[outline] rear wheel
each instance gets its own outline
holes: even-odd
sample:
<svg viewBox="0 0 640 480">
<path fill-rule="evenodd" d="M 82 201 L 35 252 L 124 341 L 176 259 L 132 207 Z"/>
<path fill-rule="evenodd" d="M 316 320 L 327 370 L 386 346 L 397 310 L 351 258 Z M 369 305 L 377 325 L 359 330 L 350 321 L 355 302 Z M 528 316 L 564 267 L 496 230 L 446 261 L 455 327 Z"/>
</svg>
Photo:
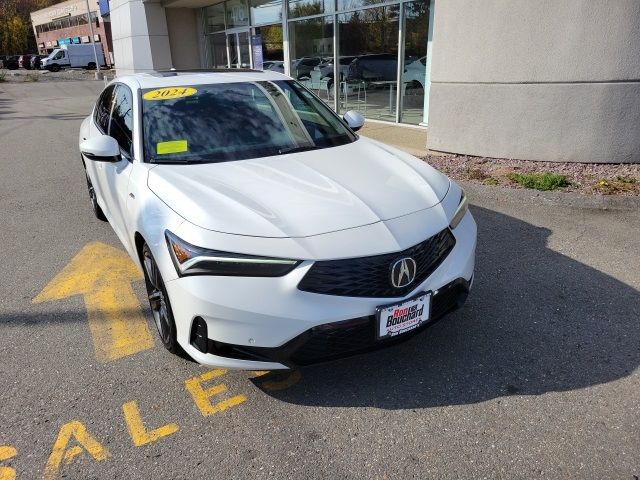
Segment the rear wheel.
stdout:
<svg viewBox="0 0 640 480">
<path fill-rule="evenodd" d="M 146 288 L 154 321 L 160 338 L 165 348 L 172 353 L 182 355 L 183 351 L 177 341 L 177 335 L 175 323 L 170 303 L 161 274 L 151 252 L 146 242 L 142 248 L 142 257 Z"/>
<path fill-rule="evenodd" d="M 108 221 L 97 201 L 96 193 L 91 181 L 87 172 L 85 171 L 89 195 L 92 206 L 93 211 L 96 217 L 97 218 L 102 221 Z"/>
<path fill-rule="evenodd" d="M 88 62 L 87 69 L 90 70 L 95 70 L 96 68 L 96 63 L 94 62 L 90 62 L 89 64 Z"/>
</svg>

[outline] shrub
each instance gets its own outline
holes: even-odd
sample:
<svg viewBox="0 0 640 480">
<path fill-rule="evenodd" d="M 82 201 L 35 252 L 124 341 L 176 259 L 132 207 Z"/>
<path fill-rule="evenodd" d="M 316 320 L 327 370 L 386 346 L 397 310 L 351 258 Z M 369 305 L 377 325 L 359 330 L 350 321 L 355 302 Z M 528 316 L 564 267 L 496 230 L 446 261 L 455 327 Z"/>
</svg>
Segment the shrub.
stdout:
<svg viewBox="0 0 640 480">
<path fill-rule="evenodd" d="M 567 187 L 572 184 L 565 176 L 548 172 L 542 173 L 513 173 L 508 175 L 508 179 L 524 187 L 544 191 L 558 189 Z"/>
<path fill-rule="evenodd" d="M 634 191 L 636 179 L 632 177 L 621 177 L 619 176 L 611 180 L 605 179 L 601 179 L 591 186 L 597 192 L 607 195 L 626 192 L 630 192 Z"/>
</svg>

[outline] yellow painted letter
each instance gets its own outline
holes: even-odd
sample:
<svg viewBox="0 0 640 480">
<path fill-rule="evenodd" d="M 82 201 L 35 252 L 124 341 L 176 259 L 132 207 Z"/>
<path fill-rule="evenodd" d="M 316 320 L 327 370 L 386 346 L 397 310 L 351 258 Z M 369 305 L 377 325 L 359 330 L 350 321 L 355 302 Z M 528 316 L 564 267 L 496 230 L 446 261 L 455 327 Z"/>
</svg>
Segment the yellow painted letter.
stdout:
<svg viewBox="0 0 640 480">
<path fill-rule="evenodd" d="M 0 461 L 9 460 L 17 455 L 17 451 L 14 447 L 10 446 L 6 446 L 0 445 Z M 0 480 L 15 480 L 16 476 L 16 472 L 14 468 L 8 467 L 4 467 L 0 466 Z"/>
<path fill-rule="evenodd" d="M 86 428 L 80 421 L 76 420 L 63 425 L 61 428 L 46 466 L 44 476 L 46 480 L 55 479 L 64 460 L 65 465 L 71 462 L 75 456 L 85 451 L 91 455 L 95 460 L 100 461 L 104 460 L 111 455 L 94 437 L 87 433 Z M 78 445 L 68 448 L 71 437 L 74 437 Z"/>
<path fill-rule="evenodd" d="M 179 427 L 174 423 L 168 424 L 150 431 L 146 431 L 136 403 L 134 400 L 123 405 L 123 411 L 128 430 L 135 446 L 139 447 L 156 441 L 161 438 L 172 434 L 178 431 Z"/>
<path fill-rule="evenodd" d="M 223 384 L 217 384 L 206 389 L 202 387 L 202 383 L 225 374 L 227 370 L 221 369 L 214 369 L 199 376 L 191 378 L 185 381 L 185 386 L 187 390 L 192 396 L 196 404 L 203 416 L 209 416 L 225 410 L 229 408 L 240 404 L 246 401 L 245 395 L 237 395 L 214 404 L 210 403 L 210 397 L 226 392 L 228 388 Z"/>
</svg>

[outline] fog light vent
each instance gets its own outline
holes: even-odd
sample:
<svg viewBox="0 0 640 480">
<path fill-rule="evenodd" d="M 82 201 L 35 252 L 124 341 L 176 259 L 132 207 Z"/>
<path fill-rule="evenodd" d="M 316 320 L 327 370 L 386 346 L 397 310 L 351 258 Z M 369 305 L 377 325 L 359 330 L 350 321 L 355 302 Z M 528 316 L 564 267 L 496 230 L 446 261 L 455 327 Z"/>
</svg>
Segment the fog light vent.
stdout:
<svg viewBox="0 0 640 480">
<path fill-rule="evenodd" d="M 204 353 L 207 353 L 208 337 L 207 324 L 203 318 L 199 317 L 195 317 L 192 325 L 190 342 L 193 347 Z"/>
</svg>

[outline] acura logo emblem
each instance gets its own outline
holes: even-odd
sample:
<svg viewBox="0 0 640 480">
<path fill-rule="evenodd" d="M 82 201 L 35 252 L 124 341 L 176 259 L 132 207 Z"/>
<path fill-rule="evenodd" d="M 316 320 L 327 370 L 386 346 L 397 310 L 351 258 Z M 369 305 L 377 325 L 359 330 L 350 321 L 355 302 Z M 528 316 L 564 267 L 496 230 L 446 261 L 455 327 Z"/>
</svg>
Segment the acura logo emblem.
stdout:
<svg viewBox="0 0 640 480">
<path fill-rule="evenodd" d="M 391 269 L 391 283 L 396 288 L 401 288 L 410 284 L 415 280 L 416 270 L 416 262 L 410 256 L 399 260 L 394 263 Z"/>
</svg>

